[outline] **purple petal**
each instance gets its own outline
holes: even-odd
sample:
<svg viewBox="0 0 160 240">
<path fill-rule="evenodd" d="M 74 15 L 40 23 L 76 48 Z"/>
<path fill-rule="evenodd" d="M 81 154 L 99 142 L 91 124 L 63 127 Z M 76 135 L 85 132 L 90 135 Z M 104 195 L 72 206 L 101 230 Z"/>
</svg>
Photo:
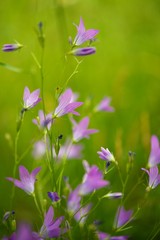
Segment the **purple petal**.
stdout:
<svg viewBox="0 0 160 240">
<path fill-rule="evenodd" d="M 30 178 L 30 175 L 27 169 L 23 166 L 19 166 L 19 174 L 21 181 L 25 181 Z"/>
<path fill-rule="evenodd" d="M 14 185 L 23 190 L 25 190 L 24 187 L 24 186 L 20 180 L 19 182 L 19 180 L 8 177 L 6 179 L 14 183 Z"/>
<path fill-rule="evenodd" d="M 52 206 L 51 205 L 47 213 L 46 214 L 44 221 L 45 226 L 49 226 L 52 222 L 53 217 L 54 215 L 54 211 Z"/>
<path fill-rule="evenodd" d="M 30 175 L 35 181 L 36 177 L 37 173 L 38 174 L 41 169 L 41 167 L 39 167 L 35 168 L 31 173 Z"/>
<path fill-rule="evenodd" d="M 155 181 L 158 176 L 158 167 L 156 166 L 151 168 L 150 167 L 149 176 L 149 185 L 150 187 L 154 186 L 154 183 Z"/>
<path fill-rule="evenodd" d="M 132 210 L 127 211 L 123 208 L 125 207 L 122 207 L 118 208 L 118 209 L 116 217 L 116 228 L 120 228 L 121 227 L 131 220 L 131 219 L 133 212 Z"/>
<path fill-rule="evenodd" d="M 26 102 L 30 95 L 30 91 L 28 87 L 25 87 L 24 91 L 23 100 L 25 102 Z"/>
</svg>

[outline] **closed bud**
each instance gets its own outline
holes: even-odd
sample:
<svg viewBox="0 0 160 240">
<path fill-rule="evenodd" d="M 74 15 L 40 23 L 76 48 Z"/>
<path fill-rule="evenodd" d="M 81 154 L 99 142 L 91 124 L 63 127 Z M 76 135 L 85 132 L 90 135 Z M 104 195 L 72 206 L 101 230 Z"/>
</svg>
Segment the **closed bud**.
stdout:
<svg viewBox="0 0 160 240">
<path fill-rule="evenodd" d="M 80 48 L 74 49 L 67 54 L 70 54 L 76 56 L 85 56 L 94 54 L 96 52 L 96 48 L 94 47 L 83 47 L 85 48 Z"/>
</svg>

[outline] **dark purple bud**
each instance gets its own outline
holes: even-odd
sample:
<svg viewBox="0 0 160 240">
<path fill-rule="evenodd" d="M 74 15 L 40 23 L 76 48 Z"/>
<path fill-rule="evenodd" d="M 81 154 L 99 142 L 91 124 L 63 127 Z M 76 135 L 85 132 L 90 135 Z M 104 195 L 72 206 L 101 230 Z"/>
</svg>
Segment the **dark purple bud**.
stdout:
<svg viewBox="0 0 160 240">
<path fill-rule="evenodd" d="M 60 199 L 57 193 L 55 192 L 48 192 L 48 197 L 53 201 L 51 202 L 56 202 L 60 200 Z"/>
<path fill-rule="evenodd" d="M 71 51 L 70 54 L 74 55 L 75 56 L 85 56 L 93 54 L 96 52 L 96 48 L 94 47 L 86 47 L 84 48 L 78 48 Z"/>
<path fill-rule="evenodd" d="M 14 43 L 16 44 L 4 44 L 2 48 L 2 51 L 7 52 L 9 52 L 17 50 L 23 47 L 24 46 L 18 43 Z"/>
</svg>

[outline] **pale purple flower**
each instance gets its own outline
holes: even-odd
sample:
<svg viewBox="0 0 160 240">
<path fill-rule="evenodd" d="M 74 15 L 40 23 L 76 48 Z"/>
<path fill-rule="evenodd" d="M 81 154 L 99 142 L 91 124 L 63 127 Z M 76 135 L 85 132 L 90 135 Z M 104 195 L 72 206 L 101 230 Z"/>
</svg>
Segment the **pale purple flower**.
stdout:
<svg viewBox="0 0 160 240">
<path fill-rule="evenodd" d="M 100 159 L 101 157 L 101 159 L 106 161 L 107 162 L 115 162 L 115 159 L 113 155 L 109 150 L 108 148 L 104 149 L 106 148 L 101 147 L 101 151 L 99 151 L 97 152 L 99 156 Z"/>
<path fill-rule="evenodd" d="M 13 43 L 15 44 L 4 44 L 2 48 L 2 51 L 7 52 L 9 52 L 17 50 L 23 47 L 24 46 L 18 43 Z"/>
<path fill-rule="evenodd" d="M 156 166 L 152 167 L 148 170 L 144 168 L 141 169 L 146 172 L 148 174 L 149 178 L 149 188 L 146 189 L 148 190 L 153 189 L 157 187 L 160 183 L 160 175 L 159 173 L 158 168 L 159 167 Z"/>
<path fill-rule="evenodd" d="M 41 169 L 41 167 L 36 168 L 29 174 L 28 170 L 23 166 L 19 166 L 19 172 L 20 180 L 14 179 L 10 177 L 7 177 L 6 179 L 14 183 L 14 185 L 23 190 L 28 194 L 31 195 L 34 191 L 34 185 L 36 181 L 36 176 Z"/>
<path fill-rule="evenodd" d="M 23 96 L 24 106 L 23 105 L 24 109 L 24 110 L 28 110 L 28 109 L 32 108 L 40 102 L 42 100 L 39 98 L 40 90 L 38 89 L 36 90 L 31 93 L 30 92 L 29 88 L 27 87 L 25 87 Z"/>
<path fill-rule="evenodd" d="M 60 228 L 60 226 L 64 218 L 63 216 L 60 217 L 55 220 L 53 220 L 54 215 L 54 211 L 52 206 L 50 206 L 47 213 L 46 214 L 44 220 L 44 222 L 40 230 L 39 235 L 42 239 L 51 238 L 56 238 L 61 237 L 59 236 L 65 232 L 65 230 Z"/>
<path fill-rule="evenodd" d="M 72 119 L 71 119 L 73 126 L 73 139 L 76 143 L 77 142 L 84 138 L 89 138 L 89 135 L 99 132 L 98 131 L 97 129 L 88 129 L 89 121 L 89 117 L 85 117 L 78 123 L 76 123 L 76 121 Z"/>
<path fill-rule="evenodd" d="M 160 163 L 160 146 L 159 141 L 157 137 L 158 136 L 153 135 L 151 138 L 151 151 L 149 156 L 149 160 L 148 163 L 149 167 L 154 167 L 156 165 Z"/>
<path fill-rule="evenodd" d="M 79 222 L 80 225 L 83 225 L 85 222 L 87 218 L 87 216 L 90 210 L 92 205 L 90 204 L 89 204 L 84 207 L 80 207 L 76 214 L 75 213 L 74 217 L 77 222 Z"/>
<path fill-rule="evenodd" d="M 86 195 L 96 190 L 106 186 L 110 183 L 109 182 L 103 179 L 103 175 L 102 173 L 96 165 L 93 165 L 90 167 L 87 161 L 83 161 L 83 164 L 86 171 L 86 173 L 83 178 L 82 184 L 80 185 L 79 194 L 82 195 Z"/>
<path fill-rule="evenodd" d="M 133 212 L 134 211 L 130 210 L 126 211 L 123 206 L 121 207 L 119 207 L 115 218 L 115 228 L 120 228 L 125 225 L 130 221 L 131 221 Z"/>
<path fill-rule="evenodd" d="M 111 106 L 110 107 L 111 98 L 109 97 L 104 97 L 100 103 L 95 107 L 95 110 L 96 112 L 99 111 L 112 112 L 116 110 Z"/>
<path fill-rule="evenodd" d="M 48 196 L 51 200 L 52 202 L 56 202 L 60 200 L 60 198 L 57 193 L 58 192 L 48 192 Z"/>
<path fill-rule="evenodd" d="M 108 234 L 104 232 L 97 231 L 96 233 L 98 238 L 98 240 L 126 240 L 129 238 L 126 236 L 111 236 Z"/>
<path fill-rule="evenodd" d="M 71 146 L 67 140 L 65 144 L 64 142 L 64 145 L 61 145 L 58 155 L 58 159 L 60 160 L 64 158 L 67 158 L 68 160 L 73 159 L 78 159 L 82 158 L 82 155 L 83 145 L 79 144 L 72 144 Z M 56 157 L 55 149 L 53 149 L 53 156 Z"/>
<path fill-rule="evenodd" d="M 37 141 L 33 146 L 33 150 L 32 154 L 35 159 L 39 159 L 43 157 L 45 155 L 46 151 L 46 143 L 45 145 L 44 141 Z"/>
<path fill-rule="evenodd" d="M 73 96 L 74 96 L 72 91 L 71 89 L 67 89 L 64 93 L 60 95 L 59 100 L 58 98 L 59 104 L 57 108 L 56 107 L 54 114 L 53 113 L 54 118 L 56 117 L 60 117 L 66 114 L 71 113 L 75 115 L 79 115 L 79 113 L 74 110 L 83 104 L 82 102 L 73 102 Z"/>
<path fill-rule="evenodd" d="M 69 194 L 67 205 L 67 210 L 68 208 L 69 213 L 74 214 L 80 207 L 81 195 L 80 197 L 79 192 L 80 186 L 79 186 Z"/>
<path fill-rule="evenodd" d="M 83 47 L 85 48 L 80 48 L 74 49 L 68 53 L 71 54 L 75 56 L 84 56 L 91 55 L 96 53 L 96 48 L 94 47 Z"/>
<path fill-rule="evenodd" d="M 52 114 L 50 113 L 45 116 L 43 110 L 39 110 L 38 115 L 38 117 L 37 118 L 32 120 L 32 122 L 41 128 L 47 127 L 48 129 L 49 130 L 50 130 L 52 123 Z"/>
<path fill-rule="evenodd" d="M 102 197 L 103 198 L 116 199 L 122 198 L 123 196 L 124 195 L 120 192 L 115 192 L 111 193 L 111 192 L 107 194 Z"/>
<path fill-rule="evenodd" d="M 76 24 L 77 32 L 77 34 L 73 42 L 74 47 L 75 46 L 78 46 L 89 40 L 93 40 L 96 35 L 97 35 L 99 31 L 94 29 L 85 30 L 84 24 L 82 18 L 80 18 L 80 22 L 78 27 Z"/>
</svg>

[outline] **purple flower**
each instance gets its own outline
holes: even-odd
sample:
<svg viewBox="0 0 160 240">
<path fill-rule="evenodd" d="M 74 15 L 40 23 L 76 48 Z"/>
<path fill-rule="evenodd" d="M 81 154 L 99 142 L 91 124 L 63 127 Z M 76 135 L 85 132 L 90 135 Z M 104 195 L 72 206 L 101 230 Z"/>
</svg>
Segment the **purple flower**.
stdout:
<svg viewBox="0 0 160 240">
<path fill-rule="evenodd" d="M 96 133 L 99 131 L 96 129 L 87 129 L 89 124 L 89 117 L 85 117 L 78 123 L 76 123 L 76 121 L 72 119 L 71 119 L 73 126 L 73 139 L 76 143 L 77 142 L 84 138 L 89 138 L 89 135 L 92 134 Z"/>
<path fill-rule="evenodd" d="M 153 166 L 155 167 L 152 167 L 148 170 L 144 168 L 141 169 L 146 172 L 148 174 L 149 178 L 149 187 L 146 189 L 148 190 L 156 188 L 160 183 L 160 175 L 158 171 L 158 167 L 157 166 Z"/>
<path fill-rule="evenodd" d="M 52 206 L 51 205 L 48 211 L 45 216 L 43 225 L 42 226 L 40 230 L 39 235 L 42 239 L 49 238 L 56 238 L 60 237 L 61 234 L 65 232 L 65 230 L 60 228 L 60 225 L 64 218 L 63 216 L 60 217 L 55 220 L 53 220 L 54 215 L 54 211 Z"/>
<path fill-rule="evenodd" d="M 79 195 L 79 191 L 80 187 L 79 185 L 76 189 L 71 192 L 68 198 L 67 206 L 69 213 L 74 214 L 80 207 L 81 196 Z"/>
<path fill-rule="evenodd" d="M 96 232 L 98 239 L 99 240 L 126 240 L 129 238 L 126 236 L 110 236 L 109 234 L 102 232 L 98 231 Z"/>
<path fill-rule="evenodd" d="M 83 47 L 85 48 L 80 48 L 74 49 L 68 53 L 71 54 L 75 56 L 84 56 L 91 55 L 96 53 L 96 48 L 94 47 Z"/>
<path fill-rule="evenodd" d="M 80 159 L 82 156 L 81 151 L 82 153 L 83 145 L 79 144 L 72 144 L 71 147 L 68 141 L 66 141 L 66 143 L 60 147 L 60 149 L 58 155 L 58 159 L 60 160 L 64 158 L 67 158 L 68 160 L 71 159 Z M 53 148 L 53 154 L 55 158 L 56 156 L 56 154 L 54 149 Z"/>
<path fill-rule="evenodd" d="M 100 103 L 95 107 L 95 110 L 96 112 L 99 111 L 112 112 L 116 110 L 114 108 L 110 106 L 111 98 L 109 97 L 104 97 Z"/>
<path fill-rule="evenodd" d="M 100 159 L 101 157 L 101 159 L 106 161 L 107 162 L 115 162 L 115 159 L 113 155 L 109 150 L 108 148 L 104 149 L 106 148 L 101 147 L 101 151 L 99 151 L 97 152 L 99 156 Z"/>
<path fill-rule="evenodd" d="M 151 150 L 149 158 L 149 162 L 148 163 L 149 167 L 153 167 L 158 164 L 160 163 L 160 148 L 159 141 L 157 137 L 158 136 L 153 135 L 151 138 Z"/>
<path fill-rule="evenodd" d="M 78 212 L 74 215 L 75 220 L 81 224 L 79 225 L 83 225 L 85 222 L 87 218 L 87 216 L 90 210 L 92 205 L 90 204 L 89 204 L 84 207 L 80 207 Z"/>
<path fill-rule="evenodd" d="M 16 44 L 4 44 L 2 50 L 2 51 L 7 52 L 9 52 L 17 50 L 23 47 L 24 46 L 18 43 L 14 43 Z"/>
<path fill-rule="evenodd" d="M 41 169 L 41 167 L 35 168 L 31 173 L 30 175 L 28 171 L 24 166 L 20 166 L 19 168 L 19 172 L 20 180 L 14 179 L 10 177 L 7 177 L 6 179 L 14 183 L 14 185 L 23 190 L 28 194 L 31 195 L 34 191 L 34 185 L 36 180 L 36 176 Z"/>
<path fill-rule="evenodd" d="M 93 165 L 90 167 L 87 161 L 83 161 L 83 164 L 86 171 L 86 173 L 83 178 L 82 184 L 80 185 L 79 194 L 82 195 L 87 195 L 87 194 L 92 192 L 103 187 L 108 185 L 109 183 L 108 181 L 104 180 L 103 179 L 103 175 L 101 171 L 100 171 L 96 165 Z"/>
<path fill-rule="evenodd" d="M 25 87 L 23 97 L 24 105 L 24 109 L 27 110 L 34 107 L 34 106 L 38 104 L 39 101 L 40 103 L 41 99 L 39 98 L 40 90 L 38 89 L 36 90 L 31 93 L 30 92 L 29 88 L 27 87 Z"/>
<path fill-rule="evenodd" d="M 96 35 L 97 35 L 99 31 L 94 29 L 85 30 L 84 24 L 82 18 L 80 18 L 80 22 L 78 27 L 76 24 L 77 32 L 77 34 L 73 42 L 74 47 L 75 46 L 78 46 L 89 40 L 93 40 Z"/>
<path fill-rule="evenodd" d="M 109 193 L 103 196 L 102 198 L 116 199 L 122 198 L 123 194 L 120 192 L 112 192 L 114 193 Z"/>
<path fill-rule="evenodd" d="M 45 117 L 43 110 L 39 110 L 38 114 L 39 116 L 35 119 L 33 119 L 33 123 L 40 127 L 41 128 L 47 127 L 48 129 L 49 130 L 50 130 L 52 122 L 52 115 L 51 113 L 46 115 Z"/>
<path fill-rule="evenodd" d="M 46 152 L 46 144 L 42 141 L 37 141 L 33 146 L 33 153 L 32 151 L 33 156 L 35 159 L 39 159 L 43 157 Z"/>
<path fill-rule="evenodd" d="M 133 212 L 134 211 L 130 210 L 126 211 L 123 206 L 121 207 L 119 207 L 116 215 L 115 222 L 115 228 L 119 228 L 125 225 L 130 221 L 131 221 L 132 216 Z"/>
<path fill-rule="evenodd" d="M 56 192 L 48 192 L 48 196 L 51 200 L 52 202 L 56 202 L 60 200 L 60 198 Z"/>
<path fill-rule="evenodd" d="M 59 100 L 59 104 L 57 108 L 56 108 L 54 113 L 54 117 L 60 117 L 66 114 L 71 113 L 75 115 L 79 115 L 79 113 L 75 111 L 73 111 L 84 103 L 80 102 L 73 102 L 73 96 L 74 96 L 71 89 L 68 89 L 62 94 L 61 95 L 58 100 Z"/>
</svg>

